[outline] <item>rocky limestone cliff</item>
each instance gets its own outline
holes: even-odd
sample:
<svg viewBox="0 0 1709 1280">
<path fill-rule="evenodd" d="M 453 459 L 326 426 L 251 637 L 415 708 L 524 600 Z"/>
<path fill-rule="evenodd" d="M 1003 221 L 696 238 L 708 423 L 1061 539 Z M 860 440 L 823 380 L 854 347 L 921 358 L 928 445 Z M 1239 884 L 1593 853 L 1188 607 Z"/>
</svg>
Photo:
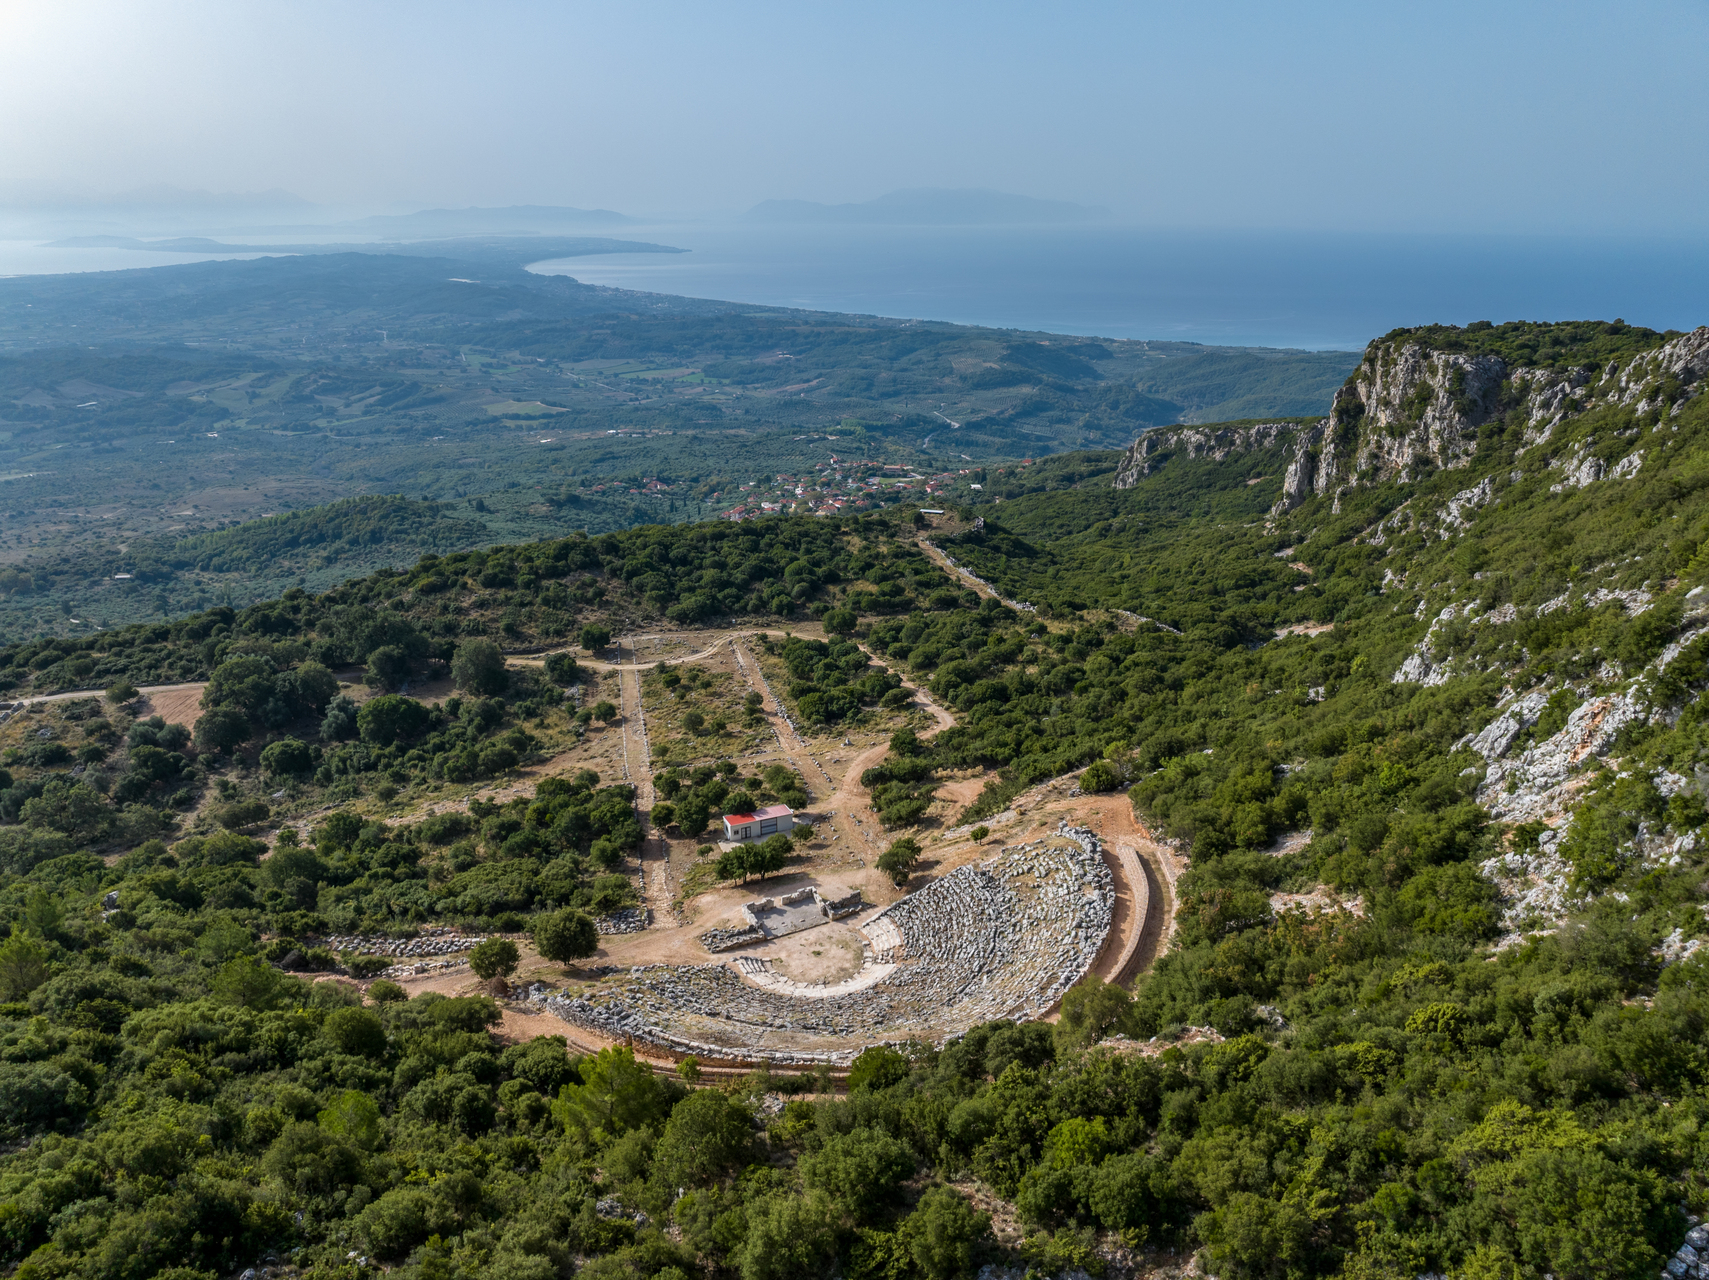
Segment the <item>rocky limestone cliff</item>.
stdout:
<svg viewBox="0 0 1709 1280">
<path fill-rule="evenodd" d="M 1678 405 L 1701 389 L 1709 370 L 1709 327 L 1702 327 L 1653 349 L 1603 367 L 1562 371 L 1509 366 L 1497 355 L 1436 351 L 1409 337 L 1373 341 L 1359 368 L 1335 396 L 1329 416 L 1315 424 L 1268 423 L 1238 427 L 1166 427 L 1143 433 L 1130 448 L 1114 480 L 1116 488 L 1130 488 L 1170 456 L 1226 458 L 1231 453 L 1292 443 L 1293 450 L 1273 514 L 1287 512 L 1313 496 L 1332 497 L 1360 485 L 1412 480 L 1431 471 L 1468 466 L 1476 450 L 1481 426 L 1515 408 L 1524 412 L 1526 448 L 1545 442 L 1562 420 L 1600 404 L 1631 405 L 1641 414 Z"/>
<path fill-rule="evenodd" d="M 1329 418 L 1310 431 L 1301 433 L 1275 511 L 1287 511 L 1312 495 L 1333 494 L 1359 483 L 1412 479 L 1431 470 L 1467 466 L 1477 447 L 1477 428 L 1502 411 L 1506 366 L 1497 356 L 1434 352 L 1415 342 L 1396 343 L 1372 342 L 1358 371 L 1335 395 Z"/>
<path fill-rule="evenodd" d="M 1148 431 L 1137 438 L 1126 454 L 1113 483 L 1117 489 L 1131 488 L 1166 458 L 1184 450 L 1188 458 L 1209 457 L 1220 462 L 1237 452 L 1250 452 L 1284 443 L 1301 429 L 1297 423 L 1270 422 L 1238 427 L 1218 426 L 1184 426 L 1160 428 Z"/>
<path fill-rule="evenodd" d="M 1359 369 L 1337 393 L 1329 417 L 1317 426 L 1300 431 L 1274 514 L 1284 513 L 1314 495 L 1334 495 L 1361 484 L 1412 479 L 1428 471 L 1468 466 L 1476 450 L 1479 427 L 1516 406 L 1526 414 L 1526 447 L 1545 441 L 1560 421 L 1600 403 L 1635 405 L 1640 414 L 1689 395 L 1709 372 L 1709 327 L 1702 327 L 1624 362 L 1610 362 L 1597 377 L 1595 369 L 1564 371 L 1511 368 L 1498 356 L 1430 351 L 1418 342 L 1379 340 L 1369 346 Z"/>
</svg>

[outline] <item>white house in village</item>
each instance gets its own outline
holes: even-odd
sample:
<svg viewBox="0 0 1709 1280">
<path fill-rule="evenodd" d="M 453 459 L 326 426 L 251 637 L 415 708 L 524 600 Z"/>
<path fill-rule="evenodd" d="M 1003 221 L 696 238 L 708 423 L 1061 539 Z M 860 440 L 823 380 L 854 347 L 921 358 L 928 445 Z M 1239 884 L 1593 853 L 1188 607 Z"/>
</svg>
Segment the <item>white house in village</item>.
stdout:
<svg viewBox="0 0 1709 1280">
<path fill-rule="evenodd" d="M 790 832 L 795 824 L 792 810 L 786 805 L 781 804 L 758 808 L 752 813 L 723 815 L 722 820 L 726 840 L 747 841 L 765 838 L 773 834 Z"/>
</svg>

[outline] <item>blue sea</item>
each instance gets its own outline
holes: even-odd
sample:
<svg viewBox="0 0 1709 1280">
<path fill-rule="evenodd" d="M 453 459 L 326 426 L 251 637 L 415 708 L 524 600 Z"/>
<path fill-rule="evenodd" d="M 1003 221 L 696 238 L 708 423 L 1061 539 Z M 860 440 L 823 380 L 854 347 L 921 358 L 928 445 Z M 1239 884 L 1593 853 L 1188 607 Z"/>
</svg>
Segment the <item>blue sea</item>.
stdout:
<svg viewBox="0 0 1709 1280">
<path fill-rule="evenodd" d="M 686 248 L 686 255 L 624 254 L 537 263 L 532 269 L 593 283 L 694 297 L 1108 337 L 1315 349 L 1354 349 L 1396 326 L 1481 320 L 1617 318 L 1663 330 L 1709 324 L 1709 243 L 1628 239 L 1166 231 L 1126 228 L 910 228 L 675 224 L 623 229 L 622 236 Z"/>
<path fill-rule="evenodd" d="M 602 285 L 740 302 L 1106 337 L 1316 349 L 1354 349 L 1396 326 L 1481 320 L 1616 318 L 1655 328 L 1691 328 L 1709 321 L 1709 240 L 1159 230 L 1124 227 L 874 227 L 672 222 L 600 231 L 605 235 L 672 245 L 690 252 L 603 255 L 536 263 L 531 269 Z M 47 249 L 39 242 L 0 239 L 0 276 L 149 267 L 255 254 L 163 254 L 121 249 Z M 264 242 L 271 238 L 234 231 L 229 238 Z"/>
</svg>

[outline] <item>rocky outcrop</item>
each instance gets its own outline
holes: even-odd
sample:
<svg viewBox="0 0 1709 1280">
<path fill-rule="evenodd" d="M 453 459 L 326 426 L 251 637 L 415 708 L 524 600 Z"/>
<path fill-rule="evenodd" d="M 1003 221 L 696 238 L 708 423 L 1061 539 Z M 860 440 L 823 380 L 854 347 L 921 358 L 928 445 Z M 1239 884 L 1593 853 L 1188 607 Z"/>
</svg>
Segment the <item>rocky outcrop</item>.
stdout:
<svg viewBox="0 0 1709 1280">
<path fill-rule="evenodd" d="M 1355 486 L 1414 479 L 1428 472 L 1467 466 L 1477 450 L 1479 427 L 1514 408 L 1524 414 L 1526 448 L 1546 442 L 1561 421 L 1601 404 L 1627 405 L 1644 415 L 1672 413 L 1709 378 L 1709 327 L 1703 327 L 1641 354 L 1605 366 L 1556 370 L 1510 367 L 1498 355 L 1436 351 L 1407 335 L 1372 342 L 1355 374 L 1336 392 L 1329 416 L 1316 424 L 1262 423 L 1243 427 L 1179 426 L 1150 430 L 1136 439 L 1118 470 L 1114 486 L 1128 489 L 1172 456 L 1222 460 L 1234 453 L 1284 445 L 1292 450 L 1273 515 L 1289 511 L 1313 496 L 1334 496 Z M 1579 463 L 1562 488 L 1596 482 L 1600 463 Z M 1641 464 L 1628 462 L 1627 476 Z"/>
<path fill-rule="evenodd" d="M 1411 479 L 1429 470 L 1466 466 L 1476 450 L 1478 427 L 1514 406 L 1524 412 L 1526 448 L 1545 442 L 1560 422 L 1599 404 L 1632 405 L 1639 414 L 1675 411 L 1709 377 L 1709 327 L 1702 327 L 1622 363 L 1614 360 L 1601 370 L 1579 368 L 1563 371 L 1509 367 L 1497 356 L 1430 351 L 1417 342 L 1372 342 L 1359 369 L 1336 395 L 1330 416 L 1316 433 L 1302 431 L 1274 514 L 1284 513 L 1314 495 L 1333 495 L 1359 484 Z M 1599 462 L 1586 462 L 1562 485 L 1581 486 L 1601 478 Z M 1641 463 L 1627 462 L 1622 475 L 1632 475 Z"/>
<path fill-rule="evenodd" d="M 1359 369 L 1336 394 L 1329 417 L 1316 432 L 1301 433 L 1274 513 L 1288 511 L 1313 495 L 1332 494 L 1355 484 L 1411 479 L 1432 470 L 1467 466 L 1477 446 L 1477 428 L 1501 411 L 1506 364 L 1495 356 L 1434 352 L 1415 342 L 1371 344 Z"/>
<path fill-rule="evenodd" d="M 1301 429 L 1297 423 L 1270 422 L 1238 427 L 1184 426 L 1153 429 L 1139 436 L 1127 452 L 1113 482 L 1117 489 L 1131 488 L 1166 458 L 1184 453 L 1187 458 L 1208 457 L 1220 462 L 1235 453 L 1249 452 L 1284 444 Z"/>
<path fill-rule="evenodd" d="M 1614 403 L 1635 405 L 1640 413 L 1658 407 L 1665 396 L 1693 386 L 1709 374 L 1709 326 L 1702 326 L 1653 350 L 1635 357 L 1623 367 L 1612 362 L 1604 372 L 1604 383 L 1613 382 L 1604 398 Z M 1605 396 L 1600 385 L 1595 389 L 1599 398 Z"/>
<path fill-rule="evenodd" d="M 1506 367 L 1496 356 L 1432 352 L 1411 342 L 1398 349 L 1379 347 L 1374 359 L 1369 356 L 1343 400 L 1348 417 L 1359 425 L 1358 444 L 1351 457 L 1353 473 L 1371 473 L 1372 480 L 1409 479 L 1417 472 L 1466 466 L 1476 448 L 1476 428 L 1499 412 Z"/>
<path fill-rule="evenodd" d="M 1523 395 L 1527 416 L 1524 444 L 1527 449 L 1547 441 L 1561 421 L 1598 403 L 1632 405 L 1640 415 L 1661 408 L 1665 403 L 1676 409 L 1680 400 L 1687 397 L 1709 373 L 1709 327 L 1701 327 L 1625 363 L 1611 362 L 1602 370 L 1576 369 L 1564 372 L 1518 368 L 1509 375 L 1516 390 Z"/>
<path fill-rule="evenodd" d="M 1468 512 L 1474 512 L 1490 502 L 1494 492 L 1492 479 L 1486 476 L 1479 484 L 1454 495 L 1444 507 L 1439 536 L 1445 540 L 1469 525 Z"/>
<path fill-rule="evenodd" d="M 1327 421 L 1301 430 L 1297 435 L 1294 455 L 1290 461 L 1284 477 L 1281 497 L 1276 505 L 1276 511 L 1288 511 L 1307 499 L 1315 491 L 1317 471 L 1318 448 L 1328 424 Z"/>
<path fill-rule="evenodd" d="M 1524 437 L 1524 447 L 1529 448 L 1548 439 L 1557 425 L 1569 416 L 1582 411 L 1588 397 L 1587 386 L 1590 376 L 1583 370 L 1574 370 L 1564 374 L 1550 370 L 1519 369 L 1514 372 L 1511 379 L 1515 387 L 1526 398 L 1527 420 Z"/>
<path fill-rule="evenodd" d="M 1505 625 L 1517 619 L 1517 611 L 1512 604 L 1506 604 L 1480 615 L 1473 604 L 1449 604 L 1434 619 L 1426 633 L 1392 676 L 1392 683 L 1417 683 L 1430 687 L 1442 684 L 1464 672 L 1456 670 L 1453 661 L 1439 661 L 1435 648 L 1438 633 L 1448 623 L 1460 618 L 1472 626 L 1487 625 Z"/>
</svg>

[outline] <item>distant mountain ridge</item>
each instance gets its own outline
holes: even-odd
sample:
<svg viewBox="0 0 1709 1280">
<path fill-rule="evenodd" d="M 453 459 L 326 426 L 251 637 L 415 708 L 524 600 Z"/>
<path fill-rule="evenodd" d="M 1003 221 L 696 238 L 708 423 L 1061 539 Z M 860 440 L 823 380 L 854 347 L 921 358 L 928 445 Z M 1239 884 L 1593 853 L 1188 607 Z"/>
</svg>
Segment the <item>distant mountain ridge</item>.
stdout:
<svg viewBox="0 0 1709 1280">
<path fill-rule="evenodd" d="M 908 225 L 952 225 L 1068 223 L 1091 221 L 1106 215 L 1104 210 L 1064 201 L 1047 200 L 987 189 L 914 188 L 895 191 L 866 202 L 833 205 L 803 200 L 767 200 L 751 208 L 745 216 L 749 221 Z"/>
</svg>

